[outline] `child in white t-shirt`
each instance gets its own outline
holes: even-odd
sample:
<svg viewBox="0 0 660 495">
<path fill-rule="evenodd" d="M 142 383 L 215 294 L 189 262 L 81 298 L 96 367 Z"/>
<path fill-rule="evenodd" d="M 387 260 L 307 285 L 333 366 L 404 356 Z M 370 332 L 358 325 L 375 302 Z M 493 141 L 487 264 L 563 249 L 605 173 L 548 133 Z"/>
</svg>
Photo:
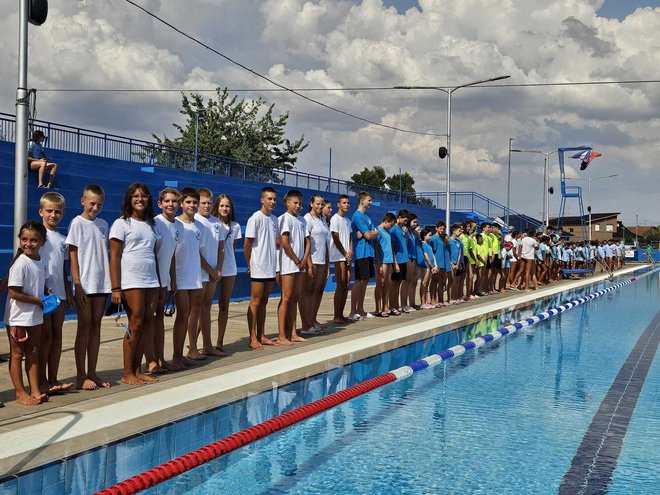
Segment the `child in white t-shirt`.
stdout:
<svg viewBox="0 0 660 495">
<path fill-rule="evenodd" d="M 39 349 L 43 319 L 42 298 L 47 290 L 45 286 L 46 261 L 41 258 L 39 251 L 46 241 L 46 228 L 41 224 L 30 221 L 23 225 L 19 232 L 20 247 L 9 272 L 7 283 L 9 295 L 7 314 L 7 328 L 9 336 L 10 351 L 9 374 L 16 393 L 16 402 L 25 405 L 36 405 L 48 400 L 48 396 L 40 391 L 39 374 Z M 23 357 L 25 357 L 25 368 L 30 389 L 29 394 L 24 386 L 22 368 Z"/>
<path fill-rule="evenodd" d="M 285 196 L 283 201 L 287 211 L 278 218 L 278 233 L 280 237 L 278 284 L 281 288 L 281 298 L 278 307 L 278 328 L 279 332 L 277 343 L 281 345 L 293 345 L 293 342 L 302 342 L 307 341 L 296 333 L 297 306 L 305 275 L 304 271 L 309 255 L 310 250 L 309 235 L 306 228 L 306 220 L 299 216 L 302 206 L 302 193 L 297 190 L 289 190 Z"/>
<path fill-rule="evenodd" d="M 108 225 L 106 221 L 97 217 L 102 210 L 104 199 L 104 192 L 101 186 L 89 185 L 84 188 L 81 200 L 83 212 L 71 221 L 66 241 L 68 246 L 77 315 L 77 332 L 74 348 L 78 388 L 84 390 L 93 390 L 110 387 L 110 382 L 98 376 L 96 369 L 100 344 L 100 329 L 108 295 L 111 291 L 108 254 Z"/>
<path fill-rule="evenodd" d="M 40 348 L 39 365 L 40 375 L 39 380 L 45 393 L 55 393 L 69 390 L 75 386 L 72 382 L 62 383 L 57 379 L 62 349 L 62 331 L 66 307 L 73 307 L 73 297 L 64 261 L 68 259 L 68 251 L 66 247 L 66 237 L 56 230 L 64 215 L 65 200 L 62 195 L 56 192 L 47 192 L 41 197 L 40 202 L 39 214 L 43 220 L 43 225 L 46 229 L 47 235 L 46 242 L 39 252 L 41 256 L 47 264 L 46 283 L 53 293 L 61 299 L 62 303 L 55 311 L 48 315 L 44 315 Z"/>
<path fill-rule="evenodd" d="M 238 239 L 242 239 L 241 228 L 236 220 L 232 201 L 229 195 L 221 194 L 216 199 L 211 215 L 219 219 L 222 227 L 226 232 L 224 247 L 224 253 L 222 269 L 222 277 L 219 283 L 220 287 L 220 291 L 218 299 L 218 334 L 215 349 L 222 355 L 226 355 L 223 348 L 223 344 L 228 318 L 228 312 L 230 299 L 232 294 L 237 272 L 237 265 L 235 257 L 235 250 Z"/>
<path fill-rule="evenodd" d="M 195 220 L 201 224 L 206 231 L 205 236 L 207 240 L 202 251 L 202 256 L 213 269 L 212 274 L 202 270 L 203 297 L 198 326 L 198 331 L 202 336 L 202 345 L 201 354 L 197 349 L 196 335 L 194 341 L 190 343 L 189 357 L 194 358 L 198 353 L 202 356 L 212 355 L 223 356 L 224 354 L 213 346 L 211 338 L 211 308 L 218 283 L 222 276 L 222 268 L 224 260 L 224 246 L 228 231 L 222 226 L 222 222 L 216 217 L 211 215 L 213 204 L 213 194 L 208 188 L 199 188 L 200 200 L 198 212 L 195 216 Z"/>
<path fill-rule="evenodd" d="M 177 218 L 177 230 L 181 233 L 175 250 L 176 272 L 176 287 L 175 300 L 177 309 L 173 333 L 173 353 L 172 366 L 177 370 L 187 366 L 194 365 L 196 359 L 206 359 L 203 355 L 199 354 L 196 347 L 197 329 L 203 296 L 202 270 L 212 273 L 215 268 L 210 266 L 202 256 L 202 250 L 206 243 L 206 231 L 201 223 L 195 220 L 195 215 L 198 210 L 200 197 L 198 191 L 191 187 L 186 187 L 181 192 L 181 204 L 182 212 Z M 182 356 L 187 332 L 189 339 L 189 352 L 187 357 Z"/>
<path fill-rule="evenodd" d="M 334 271 L 336 286 L 334 297 L 334 313 L 333 322 L 339 324 L 350 323 L 352 320 L 344 316 L 344 310 L 350 285 L 350 268 L 352 261 L 353 249 L 351 231 L 351 219 L 346 215 L 350 208 L 350 198 L 346 195 L 340 195 L 337 204 L 337 213 L 333 215 L 330 221 L 330 226 L 331 240 L 329 254 L 329 261 L 334 264 Z"/>
<path fill-rule="evenodd" d="M 247 315 L 247 319 L 250 337 L 249 347 L 253 349 L 262 349 L 264 345 L 277 345 L 277 343 L 264 335 L 266 310 L 268 299 L 275 281 L 276 273 L 278 237 L 277 232 L 278 228 L 276 218 L 271 214 L 276 206 L 277 192 L 272 187 L 264 187 L 261 192 L 261 208 L 250 217 L 247 223 L 243 250 L 251 281 L 251 297 Z"/>
<path fill-rule="evenodd" d="M 180 203 L 180 194 L 178 190 L 169 186 L 159 193 L 158 206 L 163 212 L 154 218 L 154 227 L 159 239 L 156 245 L 156 254 L 160 283 L 159 293 L 153 321 L 153 355 L 146 352 L 147 369 L 149 373 L 157 374 L 173 370 L 172 366 L 164 359 L 164 328 L 165 306 L 167 299 L 168 287 L 173 295 L 176 291 L 176 269 L 174 259 L 174 254 L 180 233 L 177 227 L 176 216 Z"/>
<path fill-rule="evenodd" d="M 113 224 L 110 230 L 110 273 L 112 285 L 111 302 L 118 305 L 125 301 L 128 320 L 128 326 L 124 337 L 123 354 L 124 352 L 122 384 L 139 385 L 159 381 L 156 377 L 147 375 L 141 371 L 142 358 L 145 353 L 149 356 L 154 355 L 152 330 L 153 326 L 152 322 L 160 289 L 156 257 L 157 232 L 154 228 L 154 215 L 152 198 L 148 187 L 141 183 L 131 183 L 125 192 L 121 207 L 121 215 Z"/>
</svg>

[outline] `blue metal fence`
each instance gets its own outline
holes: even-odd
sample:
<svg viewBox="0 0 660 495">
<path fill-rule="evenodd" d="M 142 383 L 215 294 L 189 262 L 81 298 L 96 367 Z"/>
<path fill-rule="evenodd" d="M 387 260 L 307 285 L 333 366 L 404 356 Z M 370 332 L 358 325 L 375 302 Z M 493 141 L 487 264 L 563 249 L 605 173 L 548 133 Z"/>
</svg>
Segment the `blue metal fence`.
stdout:
<svg viewBox="0 0 660 495">
<path fill-rule="evenodd" d="M 192 171 L 194 167 L 194 150 L 171 146 L 36 119 L 31 122 L 32 130 L 42 130 L 48 138 L 46 144 L 48 148 L 132 162 Z M 425 192 L 413 194 L 402 194 L 398 191 L 369 187 L 349 181 L 293 170 L 272 169 L 262 165 L 229 157 L 199 152 L 197 163 L 198 172 L 270 183 L 276 183 L 291 187 L 310 189 L 354 196 L 360 191 L 368 191 L 375 200 L 399 201 L 413 205 L 425 205 L 430 201 L 434 208 L 444 209 L 446 202 L 446 192 Z M 452 192 L 450 210 L 458 212 L 474 212 L 489 218 L 506 218 L 506 207 L 476 192 Z M 15 130 L 15 115 L 0 113 L 0 139 L 14 142 Z M 537 228 L 540 223 L 510 209 L 511 224 L 518 228 Z"/>
</svg>

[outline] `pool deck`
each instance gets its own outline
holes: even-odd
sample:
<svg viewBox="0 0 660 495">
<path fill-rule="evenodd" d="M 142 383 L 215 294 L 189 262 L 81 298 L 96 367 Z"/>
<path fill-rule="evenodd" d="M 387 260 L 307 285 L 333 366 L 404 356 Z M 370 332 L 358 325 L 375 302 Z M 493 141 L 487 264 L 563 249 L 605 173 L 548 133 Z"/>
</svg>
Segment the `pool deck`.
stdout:
<svg viewBox="0 0 660 495">
<path fill-rule="evenodd" d="M 532 292 L 511 291 L 440 309 L 420 311 L 387 319 L 375 318 L 344 326 L 328 324 L 328 335 L 311 337 L 308 342 L 289 347 L 267 347 L 262 351 L 249 350 L 245 316 L 248 302 L 231 303 L 224 348 L 231 355 L 221 358 L 210 358 L 184 371 L 162 375 L 158 383 L 135 387 L 120 384 L 122 357 L 122 332 L 111 318 L 104 318 L 98 367 L 100 375 L 112 383 L 112 388 L 93 391 L 77 391 L 52 397 L 48 403 L 31 407 L 16 404 L 5 364 L 0 375 L 0 398 L 5 404 L 0 413 L 0 478 L 19 473 L 58 459 L 66 458 L 94 447 L 112 442 L 200 412 L 239 399 L 428 337 L 435 334 L 456 328 L 515 307 L 522 307 L 535 300 L 606 279 L 608 274 L 597 274 L 591 278 L 561 281 Z M 64 324 L 60 380 L 73 381 L 75 374 L 73 343 L 75 336 L 75 320 Z M 266 325 L 268 337 L 275 333 L 277 297 L 269 301 Z M 332 319 L 332 293 L 325 293 L 318 318 L 321 322 Z M 166 350 L 171 348 L 173 318 L 166 318 Z M 644 265 L 630 264 L 615 275 L 628 274 Z M 373 307 L 373 291 L 369 288 L 364 307 Z M 8 353 L 8 342 L 2 339 L 0 354 Z"/>
</svg>

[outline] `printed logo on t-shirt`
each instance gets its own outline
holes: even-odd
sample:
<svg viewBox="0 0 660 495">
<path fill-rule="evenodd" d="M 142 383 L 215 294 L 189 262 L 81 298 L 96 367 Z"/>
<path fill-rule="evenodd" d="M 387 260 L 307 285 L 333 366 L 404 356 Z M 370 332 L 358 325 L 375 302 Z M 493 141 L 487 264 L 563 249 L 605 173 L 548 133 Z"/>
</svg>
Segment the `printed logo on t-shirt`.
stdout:
<svg viewBox="0 0 660 495">
<path fill-rule="evenodd" d="M 60 250 L 63 252 L 67 251 L 66 250 L 66 244 L 65 242 L 61 242 L 60 245 Z"/>
<path fill-rule="evenodd" d="M 195 231 L 195 236 L 197 240 L 200 240 L 201 236 L 201 232 L 198 230 Z"/>
<path fill-rule="evenodd" d="M 177 229 L 175 229 L 174 233 L 174 237 L 175 241 L 178 241 L 180 237 L 180 231 Z"/>
<path fill-rule="evenodd" d="M 105 239 L 106 237 L 106 229 L 103 227 L 99 227 L 99 232 L 102 238 Z"/>
<path fill-rule="evenodd" d="M 217 235 L 221 234 L 220 233 L 220 226 L 219 224 L 215 224 L 213 225 L 214 233 Z"/>
</svg>

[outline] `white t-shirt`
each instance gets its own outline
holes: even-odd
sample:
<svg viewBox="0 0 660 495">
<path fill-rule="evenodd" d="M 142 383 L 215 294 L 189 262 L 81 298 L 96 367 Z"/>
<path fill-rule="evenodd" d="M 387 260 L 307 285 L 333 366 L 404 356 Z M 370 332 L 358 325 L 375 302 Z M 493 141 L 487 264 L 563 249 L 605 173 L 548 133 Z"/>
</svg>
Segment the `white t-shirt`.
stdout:
<svg viewBox="0 0 660 495">
<path fill-rule="evenodd" d="M 337 233 L 343 247 L 347 251 L 349 251 L 351 235 L 351 222 L 350 218 L 338 214 L 334 214 L 331 218 L 330 223 L 330 233 Z M 330 249 L 329 254 L 330 258 L 330 262 L 345 261 L 346 259 L 335 245 L 332 235 L 330 235 Z"/>
<path fill-rule="evenodd" d="M 303 259 L 305 246 L 305 239 L 307 236 L 305 219 L 297 216 L 294 216 L 286 212 L 278 218 L 279 230 L 280 238 L 284 232 L 289 234 L 289 244 L 299 260 Z M 282 247 L 278 251 L 278 263 L 280 274 L 284 275 L 301 272 L 294 262 L 286 253 Z"/>
<path fill-rule="evenodd" d="M 307 213 L 304 217 L 307 223 L 307 231 L 310 237 L 311 253 L 312 264 L 326 264 L 326 257 L 330 236 L 330 231 L 324 218 L 316 218 L 311 215 L 311 213 Z"/>
<path fill-rule="evenodd" d="M 45 279 L 47 267 L 47 263 L 43 257 L 38 261 L 30 258 L 22 253 L 16 260 L 10 269 L 7 283 L 8 287 L 21 287 L 24 294 L 41 298 L 44 294 Z M 14 326 L 33 326 L 43 324 L 43 309 L 38 305 L 19 301 L 9 298 L 9 311 L 8 324 Z"/>
<path fill-rule="evenodd" d="M 46 286 L 50 288 L 53 294 L 57 295 L 62 300 L 66 300 L 66 288 L 63 269 L 65 260 L 68 260 L 68 251 L 66 243 L 66 236 L 58 232 L 47 229 L 47 239 L 45 244 L 40 250 L 40 256 L 44 259 L 47 264 L 46 279 Z"/>
<path fill-rule="evenodd" d="M 159 238 L 156 247 L 156 255 L 158 263 L 158 267 L 160 278 L 161 287 L 169 287 L 170 283 L 170 271 L 172 259 L 174 255 L 177 243 L 176 239 L 180 239 L 180 233 L 177 229 L 177 221 L 171 222 L 162 215 L 155 216 L 154 223 L 154 227 Z"/>
<path fill-rule="evenodd" d="M 246 226 L 245 237 L 252 239 L 252 248 L 250 262 L 250 278 L 263 279 L 274 278 L 276 273 L 277 255 L 277 250 L 276 245 L 278 237 L 278 229 L 277 220 L 274 215 L 266 215 L 258 209 L 249 219 Z"/>
<path fill-rule="evenodd" d="M 202 255 L 209 265 L 214 268 L 217 266 L 218 258 L 218 249 L 220 241 L 224 242 L 227 235 L 227 230 L 222 227 L 222 223 L 216 216 L 211 216 L 207 218 L 198 213 L 195 216 L 195 220 L 202 224 L 206 230 L 207 241 L 202 250 Z M 202 269 L 202 282 L 209 282 L 209 273 Z"/>
<path fill-rule="evenodd" d="M 123 243 L 121 255 L 121 290 L 140 288 L 160 288 L 160 284 L 157 271 L 155 250 L 158 237 L 156 230 L 147 222 L 132 218 L 128 219 L 120 218 L 113 222 L 110 232 L 110 239 L 117 239 Z"/>
<path fill-rule="evenodd" d="M 94 221 L 88 220 L 78 215 L 71 221 L 66 241 L 67 245 L 77 247 L 77 253 L 79 268 L 80 282 L 86 294 L 106 294 L 111 292 L 111 283 L 109 273 L 108 244 L 108 225 L 106 221 L 97 217 Z"/>
<path fill-rule="evenodd" d="M 226 230 L 224 253 L 224 257 L 222 269 L 222 273 L 223 277 L 236 276 L 237 272 L 237 265 L 235 257 L 234 244 L 237 239 L 241 239 L 242 237 L 240 225 L 236 222 L 231 222 L 229 226 L 222 222 L 221 223 L 222 227 Z"/>
<path fill-rule="evenodd" d="M 521 257 L 525 259 L 534 260 L 534 249 L 538 247 L 537 241 L 531 236 L 526 236 L 528 237 L 523 238 L 521 242 Z"/>
<path fill-rule="evenodd" d="M 176 280 L 177 290 L 189 290 L 202 288 L 201 252 L 206 242 L 206 230 L 201 223 L 196 221 L 189 223 L 183 222 L 177 219 L 175 229 L 180 232 L 180 237 L 177 241 L 175 253 L 176 269 Z"/>
</svg>

